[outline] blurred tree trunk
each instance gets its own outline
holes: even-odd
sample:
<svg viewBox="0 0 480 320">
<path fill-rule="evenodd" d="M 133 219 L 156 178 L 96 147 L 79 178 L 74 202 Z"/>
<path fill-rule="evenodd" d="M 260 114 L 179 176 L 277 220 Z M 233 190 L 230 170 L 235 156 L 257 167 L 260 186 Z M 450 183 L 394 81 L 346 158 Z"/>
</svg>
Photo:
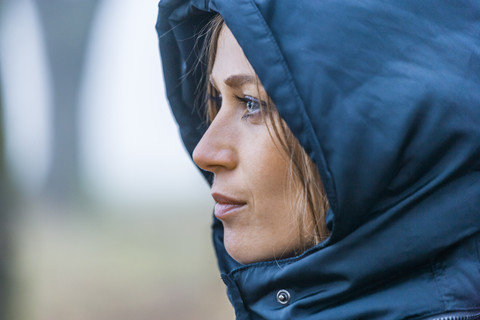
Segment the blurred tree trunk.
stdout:
<svg viewBox="0 0 480 320">
<path fill-rule="evenodd" d="M 3 108 L 2 86 L 0 82 L 0 319 L 8 319 L 8 315 L 11 299 L 10 292 L 11 294 L 10 267 L 9 263 L 11 260 L 10 251 L 11 227 L 11 192 L 6 165 L 5 156 Z"/>
<path fill-rule="evenodd" d="M 85 57 L 91 26 L 99 0 L 34 0 L 38 8 L 46 40 L 49 64 L 53 81 L 52 136 L 52 159 L 51 168 L 47 178 L 46 189 L 46 196 L 61 202 L 68 202 L 74 200 L 78 195 L 79 190 L 78 171 L 78 91 L 82 76 Z"/>
</svg>

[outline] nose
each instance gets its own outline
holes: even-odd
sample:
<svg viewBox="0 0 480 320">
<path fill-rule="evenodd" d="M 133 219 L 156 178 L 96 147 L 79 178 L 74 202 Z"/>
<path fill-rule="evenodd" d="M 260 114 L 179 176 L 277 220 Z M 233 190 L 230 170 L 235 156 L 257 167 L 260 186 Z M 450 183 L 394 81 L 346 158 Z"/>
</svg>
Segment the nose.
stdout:
<svg viewBox="0 0 480 320">
<path fill-rule="evenodd" d="M 212 122 L 193 152 L 193 161 L 202 169 L 216 174 L 222 170 L 232 170 L 238 165 L 238 154 L 236 146 L 236 138 L 235 127 L 229 120 L 228 115 L 224 114 L 222 108 Z"/>
</svg>

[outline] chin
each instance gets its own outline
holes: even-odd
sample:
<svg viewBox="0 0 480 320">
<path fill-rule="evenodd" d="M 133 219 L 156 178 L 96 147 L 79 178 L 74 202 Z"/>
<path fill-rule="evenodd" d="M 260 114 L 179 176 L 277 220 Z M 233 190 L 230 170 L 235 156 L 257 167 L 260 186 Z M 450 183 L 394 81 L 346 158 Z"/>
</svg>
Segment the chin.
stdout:
<svg viewBox="0 0 480 320">
<path fill-rule="evenodd" d="M 260 261 L 262 260 L 260 259 L 253 254 L 251 250 L 246 249 L 238 248 L 238 245 L 234 245 L 230 244 L 230 246 L 226 241 L 225 246 L 226 250 L 231 257 L 238 262 L 242 264 L 248 264 Z"/>
<path fill-rule="evenodd" d="M 225 230 L 224 237 L 224 245 L 227 252 L 233 259 L 242 264 L 249 264 L 259 262 L 277 260 L 290 257 L 296 255 L 294 250 L 290 248 L 281 250 L 281 251 L 274 247 L 270 246 L 264 247 L 259 239 L 252 239 L 257 241 L 240 241 L 244 239 L 252 240 L 251 236 L 236 237 L 231 233 Z"/>
<path fill-rule="evenodd" d="M 266 255 L 264 251 L 259 246 L 254 243 L 246 243 L 242 241 L 238 241 L 237 237 L 233 237 L 229 233 L 225 233 L 224 242 L 225 248 L 228 253 L 233 259 L 242 264 L 249 264 L 257 262 L 270 260 L 273 258 Z"/>
<path fill-rule="evenodd" d="M 244 265 L 259 262 L 269 261 L 276 260 L 285 258 L 296 255 L 294 254 L 286 254 L 284 251 L 283 255 L 275 255 L 272 248 L 269 250 L 262 250 L 258 246 L 254 245 L 249 246 L 236 243 L 230 243 L 227 241 L 224 242 L 226 250 L 231 257 L 238 262 Z"/>
</svg>

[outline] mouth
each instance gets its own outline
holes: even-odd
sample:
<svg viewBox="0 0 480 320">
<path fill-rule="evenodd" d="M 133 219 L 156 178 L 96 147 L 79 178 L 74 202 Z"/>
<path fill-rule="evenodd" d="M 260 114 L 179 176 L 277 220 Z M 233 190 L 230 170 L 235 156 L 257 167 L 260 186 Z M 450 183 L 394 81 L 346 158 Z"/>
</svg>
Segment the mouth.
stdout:
<svg viewBox="0 0 480 320">
<path fill-rule="evenodd" d="M 236 213 L 240 210 L 245 206 L 246 206 L 246 202 L 218 193 L 212 193 L 212 196 L 216 203 L 215 208 L 215 215 L 218 219 L 222 219 L 232 215 Z"/>
</svg>

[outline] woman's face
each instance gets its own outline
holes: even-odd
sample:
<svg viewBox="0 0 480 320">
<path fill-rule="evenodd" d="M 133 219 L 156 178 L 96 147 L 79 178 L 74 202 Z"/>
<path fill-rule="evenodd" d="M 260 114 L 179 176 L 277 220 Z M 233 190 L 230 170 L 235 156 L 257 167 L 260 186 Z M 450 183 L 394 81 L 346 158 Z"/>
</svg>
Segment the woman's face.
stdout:
<svg viewBox="0 0 480 320">
<path fill-rule="evenodd" d="M 303 242 L 300 235 L 298 214 L 292 211 L 294 198 L 291 186 L 296 187 L 290 172 L 290 162 L 274 133 L 270 134 L 268 116 L 263 117 L 259 107 L 266 102 L 267 94 L 257 79 L 256 74 L 230 30 L 225 25 L 219 36 L 216 57 L 211 74 L 210 81 L 219 93 L 218 100 L 221 107 L 193 153 L 194 162 L 201 168 L 214 174 L 214 180 L 211 191 L 216 202 L 215 216 L 222 221 L 224 228 L 224 242 L 226 249 L 234 259 L 243 264 L 291 256 L 302 247 Z"/>
</svg>

